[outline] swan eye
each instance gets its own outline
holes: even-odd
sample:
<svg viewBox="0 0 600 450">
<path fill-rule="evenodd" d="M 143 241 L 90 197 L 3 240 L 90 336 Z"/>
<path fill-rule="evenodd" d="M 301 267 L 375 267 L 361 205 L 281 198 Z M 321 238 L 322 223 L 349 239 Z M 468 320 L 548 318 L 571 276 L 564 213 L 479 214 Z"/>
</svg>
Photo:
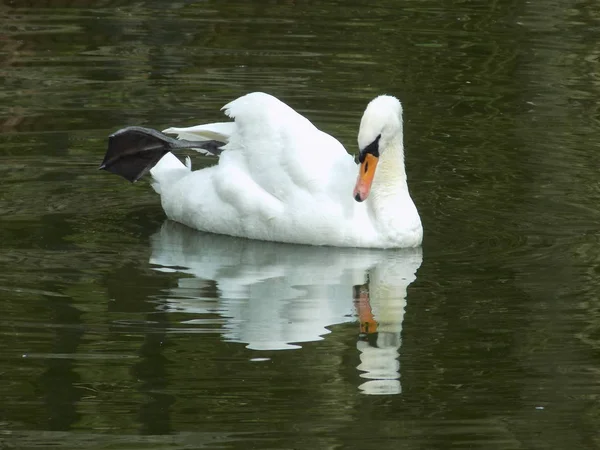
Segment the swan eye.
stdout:
<svg viewBox="0 0 600 450">
<path fill-rule="evenodd" d="M 361 155 L 368 154 L 366 153 L 371 154 L 376 157 L 379 157 L 379 141 L 381 137 L 380 133 L 373 142 L 372 142 L 361 151 Z"/>
<path fill-rule="evenodd" d="M 355 162 L 358 164 L 364 162 L 367 154 L 370 154 L 378 158 L 379 158 L 379 141 L 381 137 L 380 133 L 373 142 L 368 145 L 363 149 L 359 151 L 359 154 L 355 156 Z M 366 173 L 366 167 L 365 170 Z"/>
</svg>

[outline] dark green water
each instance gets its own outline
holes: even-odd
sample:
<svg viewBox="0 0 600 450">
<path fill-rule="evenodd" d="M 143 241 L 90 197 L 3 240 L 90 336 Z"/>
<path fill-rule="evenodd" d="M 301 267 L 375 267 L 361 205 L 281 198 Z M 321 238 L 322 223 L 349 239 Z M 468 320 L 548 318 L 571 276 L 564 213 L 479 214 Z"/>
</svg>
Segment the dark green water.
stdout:
<svg viewBox="0 0 600 450">
<path fill-rule="evenodd" d="M 592 1 L 257 1 L 2 0 L 0 12 L 0 448 L 139 449 L 399 449 L 600 449 L 600 191 L 599 184 L 600 5 Z M 354 153 L 359 120 L 366 103 L 381 92 L 397 95 L 404 102 L 408 179 L 426 231 L 422 253 L 361 251 L 266 244 L 201 234 L 165 221 L 159 201 L 146 180 L 134 185 L 96 169 L 103 156 L 108 133 L 133 123 L 156 128 L 221 120 L 220 106 L 253 89 L 274 93 L 339 139 Z"/>
</svg>

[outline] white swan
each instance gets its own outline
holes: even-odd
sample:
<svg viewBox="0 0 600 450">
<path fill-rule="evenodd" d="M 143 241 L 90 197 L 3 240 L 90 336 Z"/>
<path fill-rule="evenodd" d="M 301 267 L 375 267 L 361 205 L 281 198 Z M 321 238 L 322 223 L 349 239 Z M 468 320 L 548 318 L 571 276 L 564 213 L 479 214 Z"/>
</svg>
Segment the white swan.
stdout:
<svg viewBox="0 0 600 450">
<path fill-rule="evenodd" d="M 135 181 L 150 170 L 155 190 L 160 194 L 163 208 L 170 219 L 200 230 L 248 238 L 301 244 L 383 248 L 420 246 L 422 239 L 422 227 L 419 215 L 408 190 L 404 161 L 402 112 L 401 103 L 393 96 L 379 96 L 368 104 L 361 121 L 358 137 L 360 168 L 337 140 L 316 128 L 310 121 L 273 96 L 258 92 L 245 95 L 226 105 L 223 109 L 233 122 L 207 124 L 188 128 L 168 128 L 164 133 L 177 134 L 181 140 L 173 140 L 153 130 L 134 127 L 123 129 L 111 136 L 108 151 L 101 167 Z M 169 151 L 180 148 L 192 148 L 221 155 L 217 165 L 193 172 L 188 159 L 186 166 Z"/>
</svg>

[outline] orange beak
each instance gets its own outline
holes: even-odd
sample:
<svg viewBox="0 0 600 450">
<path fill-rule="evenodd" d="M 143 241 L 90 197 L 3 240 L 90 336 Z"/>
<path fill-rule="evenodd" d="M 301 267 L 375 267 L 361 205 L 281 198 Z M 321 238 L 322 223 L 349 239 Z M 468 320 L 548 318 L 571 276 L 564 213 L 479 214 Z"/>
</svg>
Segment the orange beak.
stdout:
<svg viewBox="0 0 600 450">
<path fill-rule="evenodd" d="M 378 163 L 378 158 L 370 153 L 367 153 L 362 163 L 361 163 L 357 180 L 353 193 L 354 199 L 359 202 L 366 200 L 369 195 L 375 172 L 376 167 Z"/>
</svg>

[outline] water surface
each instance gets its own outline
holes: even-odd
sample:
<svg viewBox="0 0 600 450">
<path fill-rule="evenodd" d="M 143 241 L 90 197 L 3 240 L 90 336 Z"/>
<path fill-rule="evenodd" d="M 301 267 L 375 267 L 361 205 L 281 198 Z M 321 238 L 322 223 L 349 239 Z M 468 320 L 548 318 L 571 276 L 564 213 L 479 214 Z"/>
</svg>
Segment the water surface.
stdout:
<svg viewBox="0 0 600 450">
<path fill-rule="evenodd" d="M 0 446 L 8 448 L 316 448 L 410 448 L 531 449 L 600 448 L 600 322 L 598 241 L 599 205 L 598 4 L 587 1 L 374 1 L 135 1 L 6 0 L 0 3 L 0 295 L 4 312 L 0 321 Z M 96 168 L 104 153 L 108 133 L 132 124 L 159 128 L 221 120 L 220 106 L 253 89 L 267 91 L 283 99 L 355 152 L 358 123 L 367 101 L 381 93 L 395 94 L 404 101 L 406 158 L 410 187 L 426 229 L 422 250 L 391 252 L 266 244 L 199 233 L 166 221 L 147 179 L 133 186 Z M 204 157 L 194 157 L 196 167 L 212 163 Z"/>
</svg>

